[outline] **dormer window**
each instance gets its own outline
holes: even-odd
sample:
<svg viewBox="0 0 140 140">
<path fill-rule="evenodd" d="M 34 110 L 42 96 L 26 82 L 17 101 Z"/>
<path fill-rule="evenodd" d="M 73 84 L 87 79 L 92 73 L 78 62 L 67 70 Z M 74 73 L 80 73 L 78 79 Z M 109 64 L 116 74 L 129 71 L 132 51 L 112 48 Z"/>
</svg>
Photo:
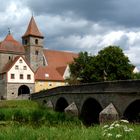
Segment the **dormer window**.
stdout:
<svg viewBox="0 0 140 140">
<path fill-rule="evenodd" d="M 35 44 L 38 44 L 38 39 L 35 39 Z"/>
</svg>

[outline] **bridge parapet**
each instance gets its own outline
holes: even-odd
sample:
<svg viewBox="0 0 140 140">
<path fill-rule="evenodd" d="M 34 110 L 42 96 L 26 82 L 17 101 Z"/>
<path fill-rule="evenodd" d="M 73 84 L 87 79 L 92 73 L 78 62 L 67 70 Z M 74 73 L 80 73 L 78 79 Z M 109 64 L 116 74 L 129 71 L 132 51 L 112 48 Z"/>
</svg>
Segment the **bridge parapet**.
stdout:
<svg viewBox="0 0 140 140">
<path fill-rule="evenodd" d="M 31 94 L 31 99 L 40 98 L 47 97 L 45 96 L 50 96 L 58 94 L 69 93 L 73 94 L 74 93 L 78 94 L 87 93 L 97 94 L 110 93 L 120 93 L 122 94 L 135 93 L 139 94 L 140 92 L 140 80 L 125 80 L 121 81 L 109 81 L 101 82 L 86 84 L 74 85 L 66 86 L 62 86 L 47 90 L 41 91 L 40 92 Z"/>
</svg>

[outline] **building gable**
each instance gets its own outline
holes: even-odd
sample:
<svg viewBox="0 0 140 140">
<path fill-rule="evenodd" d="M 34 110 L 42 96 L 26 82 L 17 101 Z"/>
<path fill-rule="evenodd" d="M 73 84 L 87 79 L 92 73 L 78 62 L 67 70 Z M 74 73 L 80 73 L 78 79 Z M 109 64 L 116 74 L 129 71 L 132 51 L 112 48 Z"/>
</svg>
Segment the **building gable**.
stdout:
<svg viewBox="0 0 140 140">
<path fill-rule="evenodd" d="M 12 65 L 7 72 L 7 82 L 14 83 L 34 83 L 34 73 L 27 63 L 24 59 L 23 57 L 20 57 L 16 58 L 16 59 L 15 63 L 14 61 Z"/>
</svg>

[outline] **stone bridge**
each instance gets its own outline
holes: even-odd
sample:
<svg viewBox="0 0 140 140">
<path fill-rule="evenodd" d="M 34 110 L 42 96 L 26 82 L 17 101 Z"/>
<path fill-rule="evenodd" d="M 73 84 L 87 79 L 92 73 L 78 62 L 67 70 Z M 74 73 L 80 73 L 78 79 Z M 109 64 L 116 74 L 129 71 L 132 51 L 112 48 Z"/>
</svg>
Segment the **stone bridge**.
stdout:
<svg viewBox="0 0 140 140">
<path fill-rule="evenodd" d="M 98 123 L 99 121 L 99 113 L 104 109 L 111 103 L 112 103 L 118 114 L 119 118 L 124 118 L 129 120 L 130 121 L 136 121 L 140 122 L 140 80 L 129 80 L 125 81 L 111 81 L 88 84 L 76 85 L 59 87 L 32 94 L 31 96 L 31 100 L 34 100 L 42 104 L 50 106 L 55 110 L 57 111 L 64 112 L 65 108 L 67 108 L 69 105 L 74 104 L 75 108 L 77 108 L 77 115 L 87 124 Z"/>
</svg>

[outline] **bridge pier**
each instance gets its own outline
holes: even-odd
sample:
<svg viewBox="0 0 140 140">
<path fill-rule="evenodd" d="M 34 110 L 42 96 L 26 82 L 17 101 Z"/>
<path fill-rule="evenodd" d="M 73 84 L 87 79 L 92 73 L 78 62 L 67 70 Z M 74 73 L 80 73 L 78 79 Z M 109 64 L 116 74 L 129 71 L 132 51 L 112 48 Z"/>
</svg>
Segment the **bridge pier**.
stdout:
<svg viewBox="0 0 140 140">
<path fill-rule="evenodd" d="M 112 103 L 110 103 L 107 107 L 100 112 L 99 116 L 99 120 L 100 124 L 105 123 L 109 123 L 114 121 L 119 120 L 119 115 L 116 109 Z"/>
<path fill-rule="evenodd" d="M 69 115 L 76 117 L 78 117 L 79 112 L 77 107 L 74 101 L 73 103 L 72 103 L 67 107 L 64 109 L 64 112 Z"/>
</svg>

